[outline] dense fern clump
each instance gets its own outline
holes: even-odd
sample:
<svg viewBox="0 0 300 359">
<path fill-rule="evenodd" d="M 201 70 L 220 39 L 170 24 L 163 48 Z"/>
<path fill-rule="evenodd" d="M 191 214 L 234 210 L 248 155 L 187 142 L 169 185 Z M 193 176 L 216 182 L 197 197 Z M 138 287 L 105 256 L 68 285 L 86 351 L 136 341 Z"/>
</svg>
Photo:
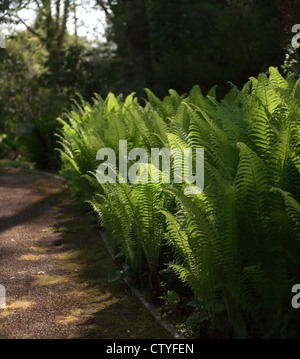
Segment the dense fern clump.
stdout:
<svg viewBox="0 0 300 359">
<path fill-rule="evenodd" d="M 261 74 L 257 78 L 251 78 L 241 91 L 234 86 L 221 101 L 217 101 L 214 87 L 205 97 L 198 86 L 194 86 L 187 96 L 180 96 L 173 90 L 161 101 L 148 89 L 145 106 L 141 106 L 132 94 L 124 100 L 111 94 L 104 100 L 96 97 L 92 106 L 82 101 L 63 121 L 60 137 L 63 172 L 70 180 L 71 187 L 91 203 L 113 244 L 116 253 L 123 257 L 122 264 L 136 276 L 147 270 L 152 287 L 157 285 L 159 269 L 163 268 L 166 250 L 172 257 L 168 265 L 193 292 L 195 310 L 188 321 L 188 329 L 206 331 L 206 335 L 232 337 L 299 337 L 297 313 L 291 306 L 291 287 L 299 281 L 300 199 L 300 83 L 290 76 L 286 81 L 274 68 L 270 68 L 269 75 Z M 115 183 L 99 184 L 94 176 L 99 163 L 95 155 L 100 148 L 110 147 L 118 154 L 120 140 L 127 140 L 129 149 L 142 146 L 151 155 L 151 148 L 205 148 L 205 188 L 201 194 L 185 195 L 184 184 L 151 183 L 147 184 Z"/>
</svg>

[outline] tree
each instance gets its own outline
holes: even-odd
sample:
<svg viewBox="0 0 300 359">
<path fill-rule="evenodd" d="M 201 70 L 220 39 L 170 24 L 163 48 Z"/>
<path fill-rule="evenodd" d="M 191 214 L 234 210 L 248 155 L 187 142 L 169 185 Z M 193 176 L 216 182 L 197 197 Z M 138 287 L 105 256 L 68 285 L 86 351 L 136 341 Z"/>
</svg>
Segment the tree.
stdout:
<svg viewBox="0 0 300 359">
<path fill-rule="evenodd" d="M 120 0 L 116 1 L 110 0 L 96 0 L 97 5 L 102 8 L 106 15 L 107 26 L 106 33 L 107 39 L 113 49 L 111 63 L 113 64 L 114 70 L 118 74 L 117 78 L 111 80 L 115 83 L 116 89 L 127 92 L 135 91 L 139 93 L 145 87 L 150 87 L 153 83 L 152 74 L 153 76 L 149 31 L 149 22 L 147 10 L 147 0 Z M 123 79 L 121 85 L 119 78 Z"/>
<path fill-rule="evenodd" d="M 283 59 L 281 44 L 283 33 L 278 6 L 281 0 L 270 1 L 254 0 L 249 1 L 227 0 L 131 0 L 96 0 L 97 4 L 105 11 L 108 24 L 107 38 L 116 46 L 113 61 L 120 58 L 118 70 L 124 79 L 123 90 L 134 91 L 146 83 L 159 94 L 163 95 L 171 87 L 183 92 L 188 90 L 193 84 L 198 83 L 205 91 L 218 82 L 223 93 L 228 79 L 238 85 L 242 85 L 254 73 L 267 70 L 269 65 L 279 66 Z M 128 83 L 132 84 L 131 88 Z"/>
<path fill-rule="evenodd" d="M 3 17 L 3 21 L 23 24 L 29 32 L 40 40 L 47 50 L 49 55 L 47 64 L 49 68 L 53 82 L 59 77 L 61 64 L 63 64 L 64 48 L 67 30 L 66 25 L 72 9 L 71 0 L 37 0 L 33 1 L 15 0 L 2 0 Z M 21 9 L 33 8 L 36 13 L 34 24 L 30 24 L 19 15 Z"/>
<path fill-rule="evenodd" d="M 133 73 L 133 78 L 136 83 L 145 84 L 145 86 L 149 86 L 152 73 L 152 66 L 150 49 L 149 26 L 146 8 L 146 0 L 132 0 L 128 2 L 127 17 L 127 24 L 126 33 L 129 44 L 132 64 L 134 70 Z"/>
</svg>

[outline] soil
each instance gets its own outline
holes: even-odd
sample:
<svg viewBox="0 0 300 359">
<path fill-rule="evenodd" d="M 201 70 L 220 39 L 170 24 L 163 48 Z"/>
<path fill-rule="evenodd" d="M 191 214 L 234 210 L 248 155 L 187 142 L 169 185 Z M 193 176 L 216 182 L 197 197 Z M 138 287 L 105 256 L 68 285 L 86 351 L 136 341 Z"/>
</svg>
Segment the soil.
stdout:
<svg viewBox="0 0 300 359">
<path fill-rule="evenodd" d="M 0 309 L 0 339 L 15 338 L 59 338 L 108 338 L 117 339 L 128 338 L 137 339 L 142 338 L 163 339 L 171 337 L 153 318 L 137 299 L 121 281 L 111 283 L 107 282 L 107 273 L 113 264 L 105 247 L 100 238 L 98 226 L 92 216 L 87 216 L 85 211 L 75 204 L 61 179 L 19 169 L 0 169 L 0 284 L 4 285 L 6 290 L 6 309 Z"/>
</svg>

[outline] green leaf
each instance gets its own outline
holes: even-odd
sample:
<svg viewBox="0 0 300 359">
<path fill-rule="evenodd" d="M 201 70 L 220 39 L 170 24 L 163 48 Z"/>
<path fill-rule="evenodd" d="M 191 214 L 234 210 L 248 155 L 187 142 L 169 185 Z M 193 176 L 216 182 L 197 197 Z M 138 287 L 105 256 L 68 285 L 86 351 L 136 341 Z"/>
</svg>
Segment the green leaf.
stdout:
<svg viewBox="0 0 300 359">
<path fill-rule="evenodd" d="M 119 280 L 121 277 L 122 271 L 116 266 L 112 267 L 109 271 L 108 276 L 108 282 L 113 282 Z"/>
</svg>

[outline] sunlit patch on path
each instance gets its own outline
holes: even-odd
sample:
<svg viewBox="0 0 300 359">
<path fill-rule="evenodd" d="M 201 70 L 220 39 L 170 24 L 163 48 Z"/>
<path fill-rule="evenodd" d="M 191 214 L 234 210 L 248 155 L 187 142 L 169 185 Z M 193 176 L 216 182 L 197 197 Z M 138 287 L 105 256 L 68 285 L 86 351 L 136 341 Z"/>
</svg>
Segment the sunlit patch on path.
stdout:
<svg viewBox="0 0 300 359">
<path fill-rule="evenodd" d="M 84 216 L 83 212 L 75 208 L 68 193 L 59 179 L 13 169 L 0 169 L 0 282 L 6 289 L 6 308 L 0 308 L 0 338 L 169 338 L 168 334 L 154 321 L 152 317 L 121 282 L 108 283 L 107 274 L 112 262 L 99 237 L 97 226 Z"/>
</svg>

